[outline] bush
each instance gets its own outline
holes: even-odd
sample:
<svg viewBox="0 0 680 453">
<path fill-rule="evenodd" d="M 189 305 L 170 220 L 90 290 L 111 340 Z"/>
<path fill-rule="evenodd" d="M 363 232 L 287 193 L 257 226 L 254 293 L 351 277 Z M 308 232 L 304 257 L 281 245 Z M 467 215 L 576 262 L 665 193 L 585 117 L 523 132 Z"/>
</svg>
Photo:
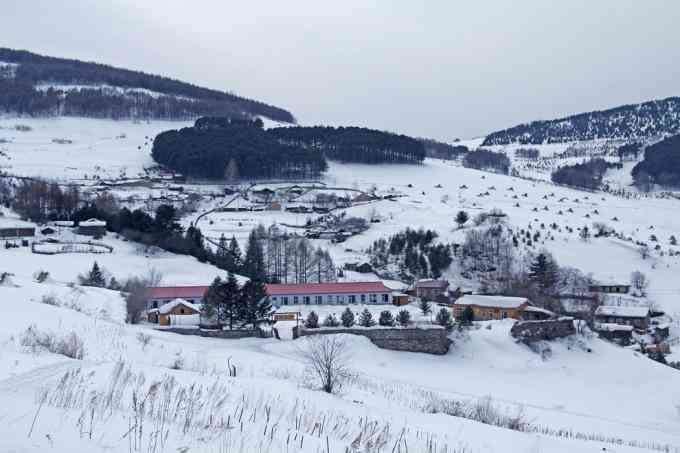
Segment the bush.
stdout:
<svg viewBox="0 0 680 453">
<path fill-rule="evenodd" d="M 430 302 L 426 299 L 425 298 L 421 298 L 419 302 L 419 310 L 420 308 L 422 315 L 426 315 L 430 314 L 432 309 L 431 306 Z"/>
<path fill-rule="evenodd" d="M 337 327 L 341 324 L 340 323 L 334 314 L 329 314 L 325 319 L 323 325 L 326 327 Z"/>
<path fill-rule="evenodd" d="M 319 325 L 318 320 L 319 322 L 318 315 L 313 311 L 311 311 L 308 315 L 305 321 L 305 327 L 311 329 L 315 329 L 319 327 Z"/>
<path fill-rule="evenodd" d="M 51 293 L 42 296 L 40 301 L 41 303 L 53 306 L 60 306 L 62 305 L 60 301 L 57 297 L 57 296 Z"/>
<path fill-rule="evenodd" d="M 462 325 L 471 325 L 474 320 L 474 312 L 473 310 L 470 306 L 466 306 L 462 312 L 459 320 Z"/>
<path fill-rule="evenodd" d="M 392 314 L 389 310 L 385 310 L 380 313 L 379 320 L 378 322 L 380 326 L 388 326 L 390 327 L 395 325 L 395 321 L 393 316 Z"/>
<path fill-rule="evenodd" d="M 439 311 L 436 316 L 436 320 L 437 324 L 447 328 L 451 327 L 452 321 L 452 317 L 450 311 L 446 308 L 442 307 Z"/>
<path fill-rule="evenodd" d="M 350 309 L 351 308 L 347 307 L 341 316 L 341 320 L 343 327 L 348 328 L 354 326 L 355 322 L 355 317 L 353 313 Z"/>
<path fill-rule="evenodd" d="M 411 320 L 411 316 L 409 311 L 404 309 L 398 312 L 397 317 L 397 321 L 402 327 L 406 327 L 410 324 Z"/>
<path fill-rule="evenodd" d="M 49 272 L 42 269 L 38 269 L 33 275 L 33 278 L 35 282 L 40 283 L 44 283 L 49 277 Z"/>
<path fill-rule="evenodd" d="M 61 337 L 57 334 L 52 332 L 45 332 L 38 330 L 35 325 L 30 325 L 22 335 L 20 341 L 21 345 L 30 349 L 34 352 L 48 352 L 65 356 L 73 359 L 82 360 L 85 352 L 84 343 L 80 337 L 74 332 L 69 333 Z"/>
<path fill-rule="evenodd" d="M 371 327 L 375 325 L 376 324 L 370 312 L 366 307 L 361 314 L 359 320 L 359 325 L 363 327 Z"/>
<path fill-rule="evenodd" d="M 140 344 L 141 344 L 142 350 L 143 350 L 151 343 L 152 337 L 148 334 L 141 332 L 139 332 L 136 337 Z"/>
</svg>

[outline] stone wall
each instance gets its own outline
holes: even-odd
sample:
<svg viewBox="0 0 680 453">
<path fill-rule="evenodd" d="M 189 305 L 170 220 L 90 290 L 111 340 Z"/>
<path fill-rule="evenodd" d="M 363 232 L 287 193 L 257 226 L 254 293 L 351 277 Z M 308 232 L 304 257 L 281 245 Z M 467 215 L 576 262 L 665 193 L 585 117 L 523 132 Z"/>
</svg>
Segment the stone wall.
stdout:
<svg viewBox="0 0 680 453">
<path fill-rule="evenodd" d="M 186 335 L 193 335 L 205 337 L 228 339 L 235 339 L 255 337 L 263 337 L 267 336 L 261 331 L 257 330 L 214 330 L 197 328 L 189 328 L 170 327 L 166 328 L 160 328 L 155 330 Z"/>
<path fill-rule="evenodd" d="M 520 321 L 514 324 L 510 332 L 513 337 L 526 343 L 544 340 L 551 340 L 568 336 L 576 333 L 572 317 L 563 317 L 558 319 L 538 321 Z"/>
<path fill-rule="evenodd" d="M 447 329 L 437 327 L 419 328 L 337 328 L 329 328 L 307 329 L 300 327 L 294 329 L 294 337 L 329 334 L 352 334 L 366 337 L 374 344 L 380 348 L 399 351 L 418 352 L 441 355 L 448 352 L 451 341 L 448 337 Z"/>
</svg>

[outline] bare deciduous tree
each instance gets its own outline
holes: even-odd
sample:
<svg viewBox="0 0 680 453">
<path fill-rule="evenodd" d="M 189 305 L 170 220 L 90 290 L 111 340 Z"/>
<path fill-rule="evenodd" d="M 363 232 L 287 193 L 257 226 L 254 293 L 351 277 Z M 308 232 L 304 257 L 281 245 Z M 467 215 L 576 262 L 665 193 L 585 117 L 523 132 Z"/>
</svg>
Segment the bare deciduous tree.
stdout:
<svg viewBox="0 0 680 453">
<path fill-rule="evenodd" d="M 647 278 L 645 274 L 638 270 L 631 273 L 631 284 L 636 291 L 639 296 L 645 296 L 647 288 L 649 284 L 649 280 Z"/>
<path fill-rule="evenodd" d="M 346 343 L 340 336 L 334 335 L 316 335 L 305 338 L 303 346 L 299 350 L 301 355 L 306 365 L 306 371 L 310 376 L 311 379 L 319 385 L 322 390 L 328 393 L 332 393 L 340 388 L 352 375 L 348 366 L 349 358 L 348 348 Z"/>
</svg>

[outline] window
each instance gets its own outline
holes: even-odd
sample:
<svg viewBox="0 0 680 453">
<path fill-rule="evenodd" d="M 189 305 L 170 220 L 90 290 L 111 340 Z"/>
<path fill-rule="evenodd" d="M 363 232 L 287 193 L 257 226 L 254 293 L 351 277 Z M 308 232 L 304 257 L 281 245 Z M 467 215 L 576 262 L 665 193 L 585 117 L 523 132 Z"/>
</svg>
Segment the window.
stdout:
<svg viewBox="0 0 680 453">
<path fill-rule="evenodd" d="M 299 299 L 298 296 L 293 296 L 293 304 L 296 305 L 299 303 Z"/>
<path fill-rule="evenodd" d="M 305 305 L 309 305 L 310 303 L 310 299 L 312 299 L 308 296 L 304 296 L 303 299 L 303 301 Z"/>
<path fill-rule="evenodd" d="M 333 296 L 328 294 L 327 299 L 328 304 L 332 304 L 334 301 Z"/>
<path fill-rule="evenodd" d="M 360 299 L 362 304 L 366 302 L 366 296 L 365 294 L 361 294 Z"/>
<path fill-rule="evenodd" d="M 377 295 L 373 293 L 374 294 L 370 294 L 370 303 L 373 304 L 377 303 Z"/>
<path fill-rule="evenodd" d="M 508 313 L 505 311 L 503 311 L 502 314 L 502 319 L 506 319 L 508 317 Z"/>
<path fill-rule="evenodd" d="M 356 297 L 355 295 L 351 295 L 347 297 L 349 297 L 349 303 L 351 304 L 355 304 L 356 302 Z"/>
<path fill-rule="evenodd" d="M 388 294 L 384 294 L 383 293 L 382 298 L 383 303 L 388 303 L 389 301 L 389 296 Z"/>
<path fill-rule="evenodd" d="M 289 301 L 288 297 L 286 296 L 285 295 L 282 299 L 283 301 L 283 305 L 288 305 Z"/>
<path fill-rule="evenodd" d="M 338 295 L 337 298 L 337 303 L 341 304 L 345 302 L 345 296 L 343 295 Z"/>
<path fill-rule="evenodd" d="M 180 308 L 180 314 L 183 314 L 181 315 L 185 314 L 185 312 L 184 308 Z"/>
<path fill-rule="evenodd" d="M 275 296 L 271 298 L 273 299 L 272 300 L 274 303 L 277 302 L 277 297 Z"/>
<path fill-rule="evenodd" d="M 316 296 L 315 299 L 315 303 L 318 305 L 323 304 L 323 296 Z"/>
</svg>

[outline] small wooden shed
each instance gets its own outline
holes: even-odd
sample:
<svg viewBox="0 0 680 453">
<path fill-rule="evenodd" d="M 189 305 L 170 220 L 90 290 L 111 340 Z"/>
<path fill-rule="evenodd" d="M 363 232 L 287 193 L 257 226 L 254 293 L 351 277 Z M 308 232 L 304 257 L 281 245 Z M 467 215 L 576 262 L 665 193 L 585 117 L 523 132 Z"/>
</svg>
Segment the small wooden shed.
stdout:
<svg viewBox="0 0 680 453">
<path fill-rule="evenodd" d="M 194 316 L 200 315 L 200 307 L 183 299 L 178 298 L 162 306 L 158 310 L 158 324 L 162 326 L 167 326 L 172 324 L 171 319 L 175 316 Z"/>
</svg>

